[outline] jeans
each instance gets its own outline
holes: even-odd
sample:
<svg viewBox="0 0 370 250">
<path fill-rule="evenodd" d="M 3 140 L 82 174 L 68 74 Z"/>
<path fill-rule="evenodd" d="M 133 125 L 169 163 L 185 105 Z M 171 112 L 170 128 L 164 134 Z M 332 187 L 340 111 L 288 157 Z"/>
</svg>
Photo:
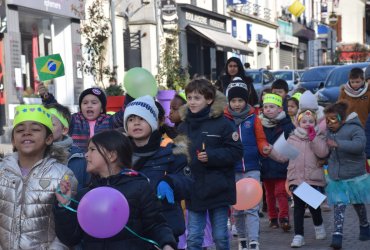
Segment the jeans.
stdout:
<svg viewBox="0 0 370 250">
<path fill-rule="evenodd" d="M 228 206 L 224 206 L 208 210 L 210 220 L 212 227 L 212 233 L 213 239 L 216 245 L 217 250 L 230 250 L 229 236 L 227 224 L 228 216 Z M 204 230 L 206 223 L 206 219 L 207 211 L 194 211 L 188 210 L 188 231 L 187 246 L 187 250 L 201 250 L 204 234 Z"/>
<path fill-rule="evenodd" d="M 246 210 L 234 210 L 235 225 L 236 227 L 239 239 L 246 238 L 247 234 L 249 241 L 255 240 L 253 241 L 259 241 L 259 235 L 260 221 L 258 211 L 259 213 L 259 204 L 253 208 Z M 260 182 L 260 171 L 256 170 L 252 170 L 254 171 L 249 171 L 245 173 L 236 173 L 235 177 L 237 181 L 243 178 L 252 178 Z"/>
<path fill-rule="evenodd" d="M 288 219 L 289 221 L 289 211 L 287 194 L 285 188 L 285 179 L 265 179 L 263 182 L 265 188 L 266 194 L 266 199 L 269 219 Z M 278 210 L 276 207 L 276 201 L 278 205 Z"/>
</svg>

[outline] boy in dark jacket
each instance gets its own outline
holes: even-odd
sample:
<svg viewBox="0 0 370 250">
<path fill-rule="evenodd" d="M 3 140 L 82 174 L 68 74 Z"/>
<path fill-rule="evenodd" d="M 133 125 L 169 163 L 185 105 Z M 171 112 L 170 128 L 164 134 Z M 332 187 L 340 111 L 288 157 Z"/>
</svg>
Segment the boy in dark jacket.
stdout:
<svg viewBox="0 0 370 250">
<path fill-rule="evenodd" d="M 206 215 L 208 210 L 212 227 L 213 238 L 216 244 L 216 249 L 230 249 L 228 230 L 227 223 L 229 206 L 236 203 L 236 194 L 234 165 L 242 158 L 243 150 L 238 134 L 230 123 L 223 116 L 223 111 L 226 105 L 226 99 L 224 95 L 216 90 L 208 80 L 204 79 L 195 79 L 188 84 L 185 89 L 188 103 L 182 114 L 183 123 L 180 124 L 178 128 L 179 133 L 186 134 L 191 142 L 190 151 L 191 158 L 190 165 L 191 172 L 194 180 L 192 187 L 190 199 L 186 199 L 186 205 L 188 209 L 188 230 L 189 234 L 187 240 L 188 246 L 187 250 L 201 249 L 206 221 Z"/>
<path fill-rule="evenodd" d="M 261 161 L 262 165 L 261 174 L 266 193 L 266 199 L 268 211 L 268 215 L 270 220 L 270 227 L 275 228 L 279 228 L 278 219 L 281 227 L 284 231 L 289 231 L 291 227 L 289 223 L 289 211 L 287 194 L 285 188 L 285 184 L 287 176 L 287 171 L 288 163 L 280 163 L 269 158 L 262 158 Z M 286 139 L 287 139 L 290 133 L 294 130 L 294 126 L 289 118 L 283 110 L 282 107 L 283 100 L 279 95 L 273 94 L 266 94 L 263 103 L 263 112 L 260 117 L 268 143 L 274 144 L 283 133 Z M 278 204 L 278 212 L 276 208 L 276 201 Z"/>
<path fill-rule="evenodd" d="M 86 171 L 86 161 L 85 156 L 83 151 L 77 147 L 73 145 L 73 141 L 71 137 L 68 136 L 69 128 L 69 124 L 71 117 L 69 109 L 66 107 L 57 103 L 53 103 L 45 106 L 52 115 L 53 129 L 53 136 L 54 140 L 53 142 L 53 146 L 65 149 L 69 153 L 67 164 L 66 164 L 73 172 L 78 182 L 78 190 L 82 189 L 83 187 L 87 186 L 90 179 L 90 175 Z"/>
<path fill-rule="evenodd" d="M 161 146 L 162 136 L 158 129 L 158 110 L 152 97 L 148 96 L 144 96 L 136 99 L 127 105 L 124 116 L 124 123 L 125 129 L 132 142 L 133 148 L 133 169 L 139 171 L 147 176 L 153 189 L 155 190 L 159 199 L 162 200 L 162 212 L 168 223 L 177 237 L 184 233 L 185 229 L 185 225 L 183 213 L 181 208 L 180 201 L 188 197 L 190 186 L 192 182 L 190 178 L 190 171 L 187 160 L 187 144 L 184 140 L 180 142 L 176 141 L 168 143 L 165 145 Z"/>
<path fill-rule="evenodd" d="M 288 95 L 289 88 L 287 83 L 285 80 L 281 79 L 276 79 L 272 84 L 271 89 L 272 93 L 273 93 L 280 96 L 282 99 L 282 103 L 283 111 L 286 113 L 288 113 L 288 104 L 287 106 L 289 96 Z"/>
<path fill-rule="evenodd" d="M 269 150 L 269 145 L 266 139 L 260 119 L 255 113 L 255 109 L 248 104 L 247 99 L 248 98 L 247 85 L 243 82 L 241 78 L 236 77 L 230 84 L 226 92 L 229 104 L 225 109 L 224 113 L 225 117 L 231 120 L 236 127 L 242 142 L 244 151 L 243 159 L 235 165 L 236 177 L 236 181 L 245 178 L 252 178 L 260 182 L 260 174 L 261 168 L 259 160 L 259 154 L 267 157 L 267 154 Z M 258 211 L 259 211 L 259 204 L 255 207 L 247 210 L 234 210 L 235 225 L 237 230 L 239 241 L 242 249 L 247 249 L 247 241 L 246 236 L 248 235 L 249 241 L 249 245 L 248 249 L 259 249 L 259 223 L 260 223 Z"/>
</svg>

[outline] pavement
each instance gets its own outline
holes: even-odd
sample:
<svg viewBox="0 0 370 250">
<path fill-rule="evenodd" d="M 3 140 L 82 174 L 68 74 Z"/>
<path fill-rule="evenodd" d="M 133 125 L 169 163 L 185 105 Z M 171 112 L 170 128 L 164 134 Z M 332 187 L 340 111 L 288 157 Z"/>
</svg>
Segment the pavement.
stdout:
<svg viewBox="0 0 370 250">
<path fill-rule="evenodd" d="M 267 213 L 264 213 L 265 217 L 260 219 L 260 250 L 284 250 L 291 249 L 290 244 L 294 236 L 293 221 L 293 209 L 290 207 L 290 216 L 292 227 L 291 232 L 283 232 L 282 229 L 275 229 L 269 228 L 269 221 L 267 217 Z M 322 212 L 325 227 L 327 234 L 327 238 L 324 240 L 316 240 L 315 237 L 314 226 L 311 218 L 304 218 L 304 224 L 305 236 L 304 234 L 305 243 L 306 244 L 299 249 L 306 250 L 331 250 L 330 244 L 331 242 L 331 235 L 333 231 L 333 209 L 329 212 Z M 358 240 L 359 234 L 359 229 L 358 218 L 352 206 L 348 206 L 346 210 L 344 222 L 344 227 L 343 250 L 370 250 L 370 241 L 363 242 Z M 237 237 L 233 237 L 231 244 L 231 250 L 238 250 L 238 244 Z M 370 205 L 367 205 L 367 212 L 368 218 L 370 221 Z M 210 250 L 214 250 L 216 248 L 209 248 Z"/>
</svg>

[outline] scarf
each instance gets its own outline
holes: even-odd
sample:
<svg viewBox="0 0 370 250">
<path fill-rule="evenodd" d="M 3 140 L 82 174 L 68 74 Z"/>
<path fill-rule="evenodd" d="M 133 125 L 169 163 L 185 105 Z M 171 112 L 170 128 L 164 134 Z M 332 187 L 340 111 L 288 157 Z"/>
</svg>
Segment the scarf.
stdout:
<svg viewBox="0 0 370 250">
<path fill-rule="evenodd" d="M 232 116 L 234 121 L 237 126 L 241 124 L 248 116 L 250 111 L 250 105 L 246 105 L 246 107 L 243 111 L 239 112 L 237 112 L 233 111 L 228 105 L 228 110 L 229 112 Z"/>
<path fill-rule="evenodd" d="M 282 120 L 286 117 L 286 115 L 284 111 L 283 111 L 279 113 L 277 117 L 273 118 L 270 119 L 263 115 L 263 112 L 259 117 L 263 126 L 269 128 L 274 127 Z"/>
<path fill-rule="evenodd" d="M 64 136 L 62 141 L 53 142 L 53 146 L 57 148 L 59 148 L 69 150 L 69 149 L 72 145 L 73 144 L 73 140 L 72 138 L 68 136 Z"/>
<path fill-rule="evenodd" d="M 209 119 L 209 115 L 211 108 L 209 105 L 197 113 L 192 113 L 189 108 L 188 111 L 186 120 L 189 124 L 191 129 L 195 129 L 199 128 L 203 121 Z"/>
<path fill-rule="evenodd" d="M 365 94 L 368 88 L 368 84 L 366 81 L 365 83 L 362 87 L 357 90 L 354 90 L 350 85 L 349 81 L 344 85 L 344 89 L 345 93 L 351 97 L 359 97 Z"/>
<path fill-rule="evenodd" d="M 137 170 L 143 167 L 145 163 L 151 156 L 155 154 L 160 147 L 161 139 L 161 133 L 157 130 L 155 130 L 151 135 L 147 144 L 141 147 L 136 146 L 135 143 L 132 143 L 134 152 L 133 155 L 133 170 Z"/>
</svg>

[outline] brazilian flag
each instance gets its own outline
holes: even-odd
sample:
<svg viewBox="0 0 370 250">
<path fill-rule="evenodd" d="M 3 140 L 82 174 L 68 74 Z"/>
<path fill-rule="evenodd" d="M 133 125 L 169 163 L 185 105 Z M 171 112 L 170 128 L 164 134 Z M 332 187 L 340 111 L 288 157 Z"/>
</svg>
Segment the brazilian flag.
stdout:
<svg viewBox="0 0 370 250">
<path fill-rule="evenodd" d="M 50 55 L 36 58 L 35 61 L 36 66 L 40 81 L 44 81 L 48 80 L 62 76 L 64 76 L 65 72 L 64 71 L 64 65 L 62 60 L 60 54 L 52 54 L 54 55 Z"/>
</svg>

